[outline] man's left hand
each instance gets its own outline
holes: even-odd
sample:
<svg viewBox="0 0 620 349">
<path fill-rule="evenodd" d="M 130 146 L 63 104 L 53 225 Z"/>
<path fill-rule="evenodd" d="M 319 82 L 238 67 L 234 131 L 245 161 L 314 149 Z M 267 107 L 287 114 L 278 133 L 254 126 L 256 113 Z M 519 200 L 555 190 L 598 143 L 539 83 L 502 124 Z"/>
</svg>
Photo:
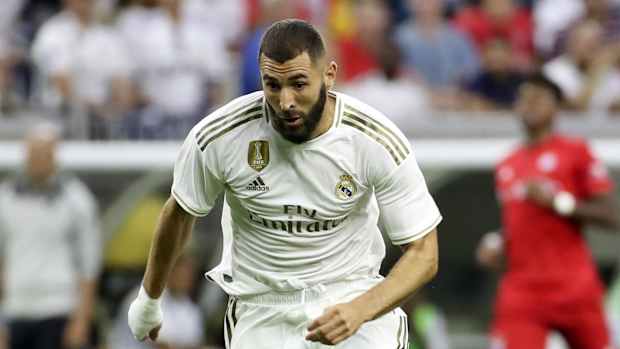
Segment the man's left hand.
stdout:
<svg viewBox="0 0 620 349">
<path fill-rule="evenodd" d="M 360 308 L 355 306 L 350 303 L 342 303 L 330 307 L 325 310 L 322 315 L 313 321 L 308 328 L 309 333 L 306 337 L 306 340 L 317 342 L 327 345 L 334 345 L 339 343 L 356 333 L 359 328 L 365 321 L 363 314 Z"/>
<path fill-rule="evenodd" d="M 526 195 L 527 199 L 543 207 L 548 208 L 552 208 L 554 196 L 551 190 L 545 186 L 543 182 L 533 181 L 527 182 L 526 191 Z"/>
<path fill-rule="evenodd" d="M 64 347 L 70 349 L 77 348 L 81 348 L 85 346 L 88 341 L 89 329 L 89 322 L 85 320 L 78 318 L 71 318 L 67 324 L 64 331 L 64 337 L 63 339 Z"/>
</svg>

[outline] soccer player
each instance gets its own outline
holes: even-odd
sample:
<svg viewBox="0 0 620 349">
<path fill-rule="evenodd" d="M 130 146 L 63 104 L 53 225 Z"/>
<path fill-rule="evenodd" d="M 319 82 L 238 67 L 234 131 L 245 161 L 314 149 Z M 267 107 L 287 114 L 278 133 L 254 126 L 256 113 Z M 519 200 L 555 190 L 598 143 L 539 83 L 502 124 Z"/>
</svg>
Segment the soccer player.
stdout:
<svg viewBox="0 0 620 349">
<path fill-rule="evenodd" d="M 313 26 L 301 20 L 284 20 L 275 23 L 266 31 L 260 44 L 259 59 L 263 90 L 236 99 L 202 120 L 188 135 L 175 165 L 172 195 L 162 212 L 140 292 L 130 307 L 128 317 L 130 328 L 137 339 L 156 338 L 162 319 L 159 300 L 173 262 L 186 243 L 196 217 L 206 215 L 222 191 L 226 194 L 223 215 L 224 249 L 222 263 L 206 275 L 218 284 L 231 296 L 225 320 L 225 341 L 228 349 L 318 348 L 339 343 L 339 348 L 356 349 L 406 348 L 408 344 L 407 318 L 398 305 L 433 277 L 438 267 L 436 227 L 442 218 L 426 186 L 407 139 L 385 116 L 364 103 L 332 90 L 338 65 L 327 59 L 323 39 Z M 379 215 L 392 243 L 400 245 L 404 253 L 385 279 L 377 273 L 386 250 L 378 226 Z"/>
<path fill-rule="evenodd" d="M 503 224 L 502 235 L 489 234 L 483 238 L 478 250 L 478 260 L 486 266 L 497 265 L 502 255 L 506 258 L 506 269 L 498 291 L 495 307 L 495 317 L 492 332 L 492 348 L 513 349 L 543 349 L 549 332 L 555 330 L 562 334 L 573 349 L 602 349 L 611 347 L 602 306 L 603 287 L 582 232 L 582 225 L 592 223 L 611 228 L 618 226 L 612 194 L 612 183 L 604 166 L 593 154 L 584 140 L 559 134 L 554 131 L 553 125 L 562 96 L 559 88 L 542 74 L 537 73 L 529 77 L 519 90 L 516 111 L 520 115 L 526 135 L 526 141 L 496 167 L 496 191 L 502 208 Z"/>
</svg>

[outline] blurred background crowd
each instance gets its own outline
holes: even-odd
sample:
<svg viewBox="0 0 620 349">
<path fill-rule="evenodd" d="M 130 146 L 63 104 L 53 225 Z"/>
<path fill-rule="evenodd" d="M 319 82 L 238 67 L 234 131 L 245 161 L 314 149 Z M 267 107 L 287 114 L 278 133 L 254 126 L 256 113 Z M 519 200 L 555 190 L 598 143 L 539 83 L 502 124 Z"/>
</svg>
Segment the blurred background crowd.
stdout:
<svg viewBox="0 0 620 349">
<path fill-rule="evenodd" d="M 560 87 L 565 96 L 562 125 L 584 136 L 617 139 L 620 134 L 620 0 L 0 0 L 0 140 L 20 140 L 32 126 L 44 120 L 54 125 L 65 140 L 100 141 L 181 140 L 198 120 L 233 97 L 261 89 L 258 70 L 257 53 L 262 34 L 271 22 L 288 17 L 305 18 L 319 27 L 339 68 L 336 90 L 349 93 L 385 113 L 411 137 L 438 139 L 517 136 L 517 126 L 510 111 L 521 82 L 529 72 L 541 70 Z M 483 272 L 474 264 L 474 249 L 481 234 L 500 225 L 489 170 L 436 171 L 423 165 L 430 188 L 447 218 L 441 227 L 442 272 L 434 282 L 406 308 L 412 320 L 412 349 L 482 348 L 491 310 L 491 301 L 497 276 Z M 92 328 L 87 332 L 89 347 L 116 349 L 149 348 L 152 344 L 138 344 L 130 336 L 125 320 L 127 303 L 140 281 L 157 217 L 170 188 L 170 171 L 133 171 L 129 169 L 92 170 L 87 168 L 78 173 L 95 197 L 84 200 L 98 207 L 102 249 Z M 203 281 L 201 273 L 219 261 L 219 211 L 215 211 L 197 226 L 193 247 L 176 267 L 164 305 L 170 329 L 162 334 L 170 348 L 223 347 L 222 321 L 227 299 L 217 288 Z M 611 286 L 616 266 L 617 240 L 596 240 L 593 249 L 605 280 Z M 620 282 L 610 302 L 620 329 Z M 0 180 L 17 170 L 0 166 Z M 385 271 L 399 254 L 389 250 Z"/>
<path fill-rule="evenodd" d="M 514 101 L 517 88 L 525 73 L 540 68 L 559 85 L 567 97 L 565 108 L 574 111 L 596 111 L 597 118 L 607 118 L 620 109 L 620 1 L 613 0 L 328 0 L 5 0 L 0 11 L 0 120 L 4 119 L 4 134 L 9 138 L 29 116 L 43 114 L 63 124 L 69 137 L 85 139 L 179 139 L 200 117 L 232 97 L 260 89 L 256 56 L 261 35 L 269 23 L 285 17 L 302 17 L 320 27 L 328 42 L 330 54 L 340 65 L 338 89 L 356 96 L 383 111 L 403 127 L 432 115 L 434 111 L 485 112 L 509 109 Z"/>
</svg>

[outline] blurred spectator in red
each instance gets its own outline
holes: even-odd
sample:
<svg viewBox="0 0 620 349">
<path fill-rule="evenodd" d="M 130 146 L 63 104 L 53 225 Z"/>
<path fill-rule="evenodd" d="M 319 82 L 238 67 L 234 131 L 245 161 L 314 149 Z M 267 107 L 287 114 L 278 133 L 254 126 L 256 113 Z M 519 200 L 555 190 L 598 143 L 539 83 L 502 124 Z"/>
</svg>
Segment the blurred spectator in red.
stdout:
<svg viewBox="0 0 620 349">
<path fill-rule="evenodd" d="M 620 56 L 620 45 L 603 45 L 603 29 L 600 24 L 594 21 L 586 21 L 573 28 L 570 33 L 566 52 L 560 56 L 545 64 L 542 69 L 546 76 L 560 87 L 566 98 L 567 107 L 577 110 L 607 110 L 620 100 L 620 72 L 617 67 Z"/>
<path fill-rule="evenodd" d="M 293 2 L 285 0 L 260 0 L 260 14 L 256 29 L 249 35 L 243 44 L 241 50 L 241 66 L 240 89 L 240 94 L 245 94 L 260 90 L 262 90 L 260 75 L 259 71 L 258 54 L 262 35 L 269 25 L 275 21 L 294 16 L 296 9 Z"/>
<path fill-rule="evenodd" d="M 533 40 L 533 25 L 530 12 L 525 8 L 521 7 L 514 3 L 514 0 L 482 0 L 480 6 L 473 6 L 465 8 L 455 17 L 455 24 L 472 38 L 480 50 L 485 46 L 486 42 L 495 38 L 503 38 L 509 41 L 514 50 L 513 63 L 514 67 L 520 70 L 525 71 L 529 70 L 533 64 L 534 53 Z"/>
<path fill-rule="evenodd" d="M 479 59 L 476 51 L 469 39 L 444 19 L 442 0 L 409 0 L 408 3 L 414 15 L 413 19 L 400 25 L 396 30 L 395 37 L 397 42 L 404 57 L 404 63 L 408 69 L 412 71 L 430 87 L 434 89 L 443 89 L 458 85 L 474 76 L 479 68 Z"/>
<path fill-rule="evenodd" d="M 380 68 L 342 87 L 343 91 L 358 99 L 366 101 L 388 117 L 402 129 L 407 130 L 417 121 L 426 114 L 422 111 L 430 109 L 430 99 L 427 92 L 409 76 L 404 73 L 401 64 L 401 56 L 397 45 L 388 39 L 380 40 L 381 46 L 377 60 Z"/>
<path fill-rule="evenodd" d="M 131 62 L 116 32 L 97 22 L 94 16 L 94 0 L 64 0 L 63 11 L 49 19 L 38 32 L 32 47 L 32 55 L 41 78 L 40 97 L 44 106 L 57 110 L 78 106 L 85 109 L 91 118 L 91 135 L 96 138 L 106 137 L 106 121 L 119 117 L 127 108 L 125 97 L 128 93 Z"/>
<path fill-rule="evenodd" d="M 140 92 L 141 109 L 132 119 L 137 122 L 131 126 L 130 137 L 143 138 L 174 139 L 183 137 L 194 124 L 212 108 L 218 106 L 224 98 L 225 85 L 230 63 L 230 56 L 219 30 L 209 23 L 192 19 L 184 9 L 187 3 L 183 0 L 157 0 L 157 8 L 137 15 L 133 23 L 134 30 L 124 30 L 125 33 L 137 32 L 141 35 L 129 35 L 125 37 L 128 47 L 132 50 L 136 69 L 134 76 Z"/>
<path fill-rule="evenodd" d="M 524 79 L 523 74 L 515 70 L 511 64 L 511 60 L 513 52 L 509 42 L 503 39 L 495 39 L 487 41 L 483 49 L 483 70 L 471 81 L 465 85 L 466 92 L 469 96 L 467 105 L 470 109 L 479 110 L 510 109 L 516 99 L 519 87 Z"/>
<path fill-rule="evenodd" d="M 355 20 L 355 29 L 353 35 L 343 37 L 334 42 L 339 68 L 339 79 L 346 83 L 362 77 L 367 74 L 379 69 L 377 58 L 384 44 L 390 24 L 390 19 L 388 10 L 383 1 L 377 0 L 362 0 L 354 4 L 353 13 Z"/>
</svg>

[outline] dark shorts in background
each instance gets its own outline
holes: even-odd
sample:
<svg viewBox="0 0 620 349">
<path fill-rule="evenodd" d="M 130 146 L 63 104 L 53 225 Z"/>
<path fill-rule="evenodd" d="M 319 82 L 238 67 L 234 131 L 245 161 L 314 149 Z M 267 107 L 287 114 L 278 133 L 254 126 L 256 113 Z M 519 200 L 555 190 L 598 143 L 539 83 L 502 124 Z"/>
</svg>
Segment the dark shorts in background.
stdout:
<svg viewBox="0 0 620 349">
<path fill-rule="evenodd" d="M 8 322 L 9 340 L 9 349 L 63 349 L 62 345 L 64 330 L 68 320 L 68 317 L 55 317 L 41 320 L 12 320 Z"/>
</svg>

